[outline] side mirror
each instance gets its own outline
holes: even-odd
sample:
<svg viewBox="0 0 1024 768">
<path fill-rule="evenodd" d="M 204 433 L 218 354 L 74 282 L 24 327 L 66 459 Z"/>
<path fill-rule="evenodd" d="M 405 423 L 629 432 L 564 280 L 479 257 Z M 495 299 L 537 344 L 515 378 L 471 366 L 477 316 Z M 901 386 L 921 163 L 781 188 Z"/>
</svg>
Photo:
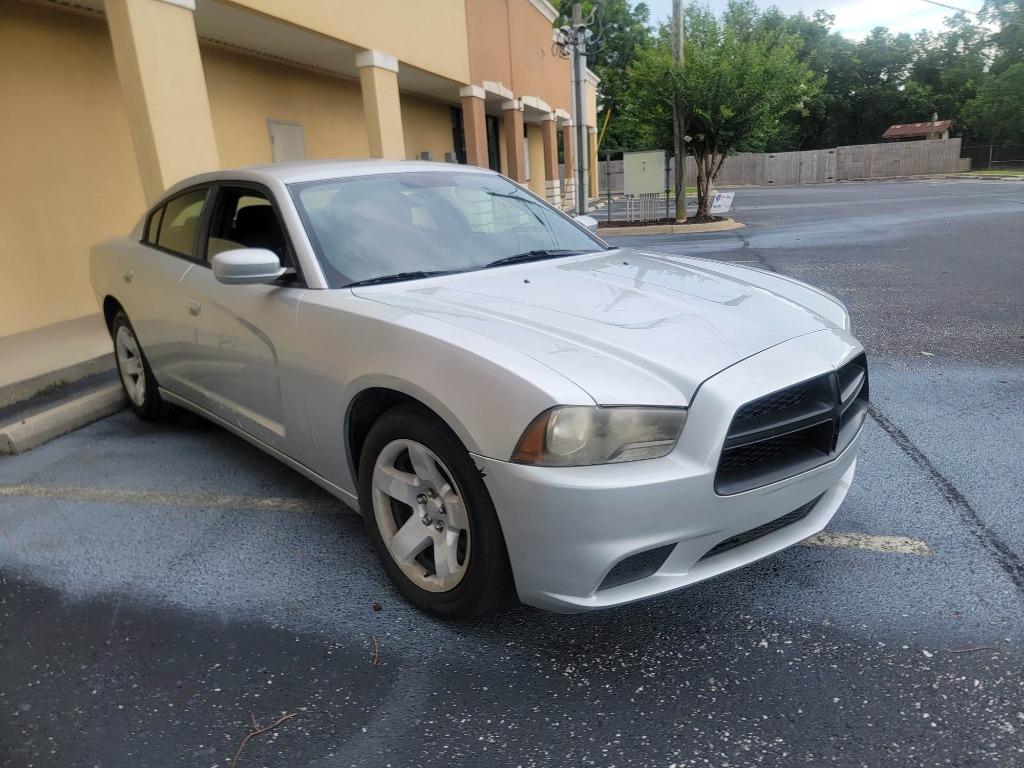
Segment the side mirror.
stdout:
<svg viewBox="0 0 1024 768">
<path fill-rule="evenodd" d="M 224 251 L 215 255 L 212 261 L 212 268 L 215 278 L 220 282 L 226 284 L 255 284 L 272 282 L 282 276 L 286 270 L 281 267 L 279 256 L 267 249 L 257 248 L 244 248 Z"/>
<path fill-rule="evenodd" d="M 598 221 L 594 217 L 585 215 L 574 216 L 574 221 L 585 228 L 592 233 L 597 234 L 598 230 Z"/>
</svg>

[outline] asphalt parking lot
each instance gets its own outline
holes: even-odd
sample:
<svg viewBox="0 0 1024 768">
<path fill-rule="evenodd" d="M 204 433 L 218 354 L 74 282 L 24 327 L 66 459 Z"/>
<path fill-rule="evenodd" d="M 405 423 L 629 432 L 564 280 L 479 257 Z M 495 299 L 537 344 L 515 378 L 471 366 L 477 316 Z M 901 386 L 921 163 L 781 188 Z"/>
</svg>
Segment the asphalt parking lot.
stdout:
<svg viewBox="0 0 1024 768">
<path fill-rule="evenodd" d="M 568 618 L 518 607 L 496 618 L 451 625 L 427 619 L 404 603 L 385 581 L 355 516 L 303 478 L 218 428 L 185 414 L 165 425 L 142 424 L 126 411 L 23 455 L 0 460 L 0 766 L 227 766 L 249 728 L 295 714 L 247 744 L 238 766 L 777 766 L 1024 766 L 1024 760 L 1024 183 L 987 181 L 869 183 L 737 191 L 734 213 L 748 227 L 720 234 L 615 238 L 617 244 L 752 264 L 819 285 L 845 300 L 870 357 L 872 406 L 854 487 L 828 530 L 909 543 L 905 548 L 805 545 L 670 596 L 600 613 Z"/>
</svg>

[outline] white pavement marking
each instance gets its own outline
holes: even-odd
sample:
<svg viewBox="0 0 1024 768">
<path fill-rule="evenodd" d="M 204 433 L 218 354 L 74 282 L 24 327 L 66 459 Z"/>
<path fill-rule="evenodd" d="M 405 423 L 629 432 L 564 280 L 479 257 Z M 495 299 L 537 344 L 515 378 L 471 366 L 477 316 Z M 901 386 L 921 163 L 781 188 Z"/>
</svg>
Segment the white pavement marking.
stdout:
<svg viewBox="0 0 1024 768">
<path fill-rule="evenodd" d="M 926 542 L 920 540 L 902 536 L 892 536 L 855 533 L 838 533 L 825 531 L 814 535 L 802 541 L 801 544 L 807 546 L 818 546 L 832 548 L 841 548 L 860 549 L 890 554 L 904 554 L 928 556 L 932 553 Z"/>
<path fill-rule="evenodd" d="M 32 484 L 2 484 L 0 488 L 0 497 L 20 496 L 78 501 L 129 504 L 145 504 L 200 508 L 226 508 L 267 510 L 291 512 L 335 512 L 350 509 L 343 501 L 336 500 L 243 496 L 212 494 L 187 494 L 140 490 L 66 486 L 51 486 Z"/>
<path fill-rule="evenodd" d="M 281 497 L 266 497 L 208 494 L 188 494 L 141 490 L 101 488 L 80 486 L 51 486 L 35 484 L 0 484 L 0 497 L 28 497 L 104 503 L 161 505 L 194 508 L 221 508 L 266 510 L 290 512 L 336 512 L 350 509 L 343 501 L 330 499 L 305 499 Z M 801 545 L 834 548 L 860 549 L 890 554 L 931 555 L 931 550 L 924 541 L 901 536 L 889 536 L 854 533 L 821 532 L 802 541 Z"/>
</svg>

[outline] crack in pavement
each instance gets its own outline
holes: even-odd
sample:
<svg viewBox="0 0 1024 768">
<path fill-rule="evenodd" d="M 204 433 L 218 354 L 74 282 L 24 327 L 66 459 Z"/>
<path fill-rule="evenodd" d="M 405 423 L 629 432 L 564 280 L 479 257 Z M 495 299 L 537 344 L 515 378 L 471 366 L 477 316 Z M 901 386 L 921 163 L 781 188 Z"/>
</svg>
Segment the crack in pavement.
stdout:
<svg viewBox="0 0 1024 768">
<path fill-rule="evenodd" d="M 931 461 L 914 443 L 910 437 L 879 411 L 876 405 L 872 403 L 868 407 L 869 413 L 877 424 L 910 459 L 922 469 L 945 500 L 958 515 L 962 523 L 1007 575 L 1019 590 L 1024 591 L 1024 561 L 1016 552 L 982 521 L 977 512 L 959 489 Z"/>
</svg>

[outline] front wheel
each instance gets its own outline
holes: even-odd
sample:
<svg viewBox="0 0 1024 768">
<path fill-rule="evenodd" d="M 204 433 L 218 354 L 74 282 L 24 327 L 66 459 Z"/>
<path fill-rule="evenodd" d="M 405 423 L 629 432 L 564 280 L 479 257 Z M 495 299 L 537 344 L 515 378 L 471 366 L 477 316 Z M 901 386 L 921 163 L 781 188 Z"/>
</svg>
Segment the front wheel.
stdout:
<svg viewBox="0 0 1024 768">
<path fill-rule="evenodd" d="M 401 405 L 385 413 L 371 428 L 362 451 L 359 473 L 359 501 L 369 535 L 384 568 L 403 596 L 423 611 L 442 618 L 468 618 L 493 611 L 506 600 L 511 590 L 511 572 L 498 518 L 480 474 L 467 450 L 445 424 L 422 408 Z"/>
<path fill-rule="evenodd" d="M 160 396 L 155 378 L 126 314 L 121 310 L 115 317 L 111 327 L 115 351 L 115 358 L 123 389 L 134 412 L 141 418 L 148 421 L 164 418 L 170 410 L 169 406 Z"/>
</svg>

